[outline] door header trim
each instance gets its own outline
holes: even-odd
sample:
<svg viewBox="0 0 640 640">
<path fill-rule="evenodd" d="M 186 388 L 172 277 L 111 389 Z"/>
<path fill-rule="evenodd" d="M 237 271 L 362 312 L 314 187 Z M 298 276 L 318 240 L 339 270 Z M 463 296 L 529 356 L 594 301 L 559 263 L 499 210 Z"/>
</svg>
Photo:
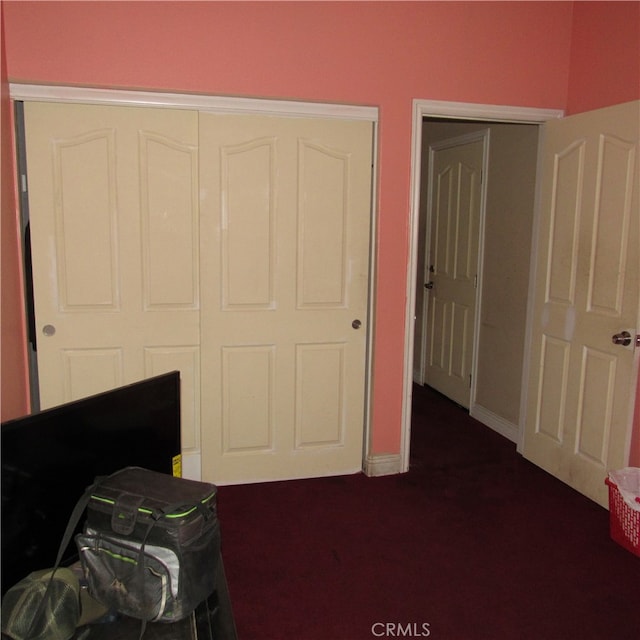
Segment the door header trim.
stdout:
<svg viewBox="0 0 640 640">
<path fill-rule="evenodd" d="M 456 119 L 487 120 L 493 122 L 513 122 L 521 124 L 540 124 L 548 120 L 563 118 L 564 110 L 486 104 L 466 103 L 415 99 L 413 103 L 414 113 L 418 113 L 420 117 L 440 117 Z"/>
<path fill-rule="evenodd" d="M 241 113 L 255 115 L 272 115 L 294 117 L 316 117 L 377 122 L 379 109 L 375 106 L 322 103 L 269 99 L 248 98 L 199 94 L 165 93 L 140 90 L 102 89 L 99 88 L 9 83 L 10 97 L 15 100 L 57 102 L 165 108 L 178 108 L 221 113 Z"/>
</svg>

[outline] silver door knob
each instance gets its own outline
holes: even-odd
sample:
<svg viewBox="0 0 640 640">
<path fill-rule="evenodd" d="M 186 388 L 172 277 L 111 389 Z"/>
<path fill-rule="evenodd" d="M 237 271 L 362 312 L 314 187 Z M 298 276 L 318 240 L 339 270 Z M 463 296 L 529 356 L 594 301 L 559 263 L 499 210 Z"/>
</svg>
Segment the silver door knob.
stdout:
<svg viewBox="0 0 640 640">
<path fill-rule="evenodd" d="M 613 335 L 612 340 L 613 344 L 624 346 L 630 345 L 632 339 L 631 334 L 627 331 L 623 331 Z"/>
<path fill-rule="evenodd" d="M 51 336 L 55 335 L 56 331 L 55 326 L 54 326 L 50 324 L 45 324 L 42 329 L 42 333 L 47 337 L 51 337 Z"/>
</svg>

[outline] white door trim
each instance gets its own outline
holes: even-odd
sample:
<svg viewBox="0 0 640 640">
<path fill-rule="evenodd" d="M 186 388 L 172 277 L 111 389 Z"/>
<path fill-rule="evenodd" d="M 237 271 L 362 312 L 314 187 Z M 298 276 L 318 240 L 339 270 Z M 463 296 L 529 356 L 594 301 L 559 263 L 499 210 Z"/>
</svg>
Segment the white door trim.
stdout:
<svg viewBox="0 0 640 640">
<path fill-rule="evenodd" d="M 200 94 L 189 94 L 135 90 L 117 90 L 86 87 L 78 87 L 9 83 L 10 95 L 12 100 L 62 102 L 122 106 L 138 106 L 164 108 L 181 108 L 231 114 L 274 115 L 296 117 L 315 117 L 362 120 L 378 122 L 378 107 L 340 104 L 219 96 Z"/>
<path fill-rule="evenodd" d="M 417 271 L 421 169 L 422 159 L 422 117 L 443 117 L 455 119 L 484 120 L 491 122 L 509 122 L 527 124 L 541 124 L 551 119 L 560 118 L 565 114 L 562 110 L 544 109 L 514 106 L 467 103 L 414 99 L 413 107 L 411 154 L 410 205 L 409 234 L 409 252 L 407 264 L 405 323 L 403 387 L 401 438 L 401 471 L 408 471 L 409 465 L 411 422 L 411 410 L 413 375 L 414 334 Z"/>
</svg>

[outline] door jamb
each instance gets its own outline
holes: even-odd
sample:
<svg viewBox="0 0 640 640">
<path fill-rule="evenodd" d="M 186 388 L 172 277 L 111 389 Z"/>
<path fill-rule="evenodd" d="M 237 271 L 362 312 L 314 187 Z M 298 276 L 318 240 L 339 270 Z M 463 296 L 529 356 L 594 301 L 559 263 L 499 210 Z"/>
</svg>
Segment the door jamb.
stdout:
<svg viewBox="0 0 640 640">
<path fill-rule="evenodd" d="M 401 473 L 409 470 L 413 369 L 414 334 L 417 270 L 419 231 L 419 208 L 420 202 L 422 121 L 423 117 L 440 117 L 463 120 L 527 124 L 542 124 L 549 120 L 563 117 L 563 110 L 496 105 L 413 99 L 413 108 L 411 155 L 409 239 L 406 286 L 403 392 L 400 455 Z M 534 218 L 538 216 L 536 207 Z M 522 419 L 519 426 L 522 431 Z"/>
</svg>

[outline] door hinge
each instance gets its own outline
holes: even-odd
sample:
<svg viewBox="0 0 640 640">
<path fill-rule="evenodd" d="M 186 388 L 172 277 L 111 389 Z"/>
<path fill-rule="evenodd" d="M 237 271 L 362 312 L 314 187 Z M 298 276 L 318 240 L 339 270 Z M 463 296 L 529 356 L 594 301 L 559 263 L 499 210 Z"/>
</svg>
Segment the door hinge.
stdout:
<svg viewBox="0 0 640 640">
<path fill-rule="evenodd" d="M 21 174 L 21 189 L 22 193 L 26 193 L 27 191 L 27 179 L 26 174 Z"/>
<path fill-rule="evenodd" d="M 474 276 L 474 289 L 477 289 L 478 283 L 478 276 L 476 273 Z"/>
</svg>

